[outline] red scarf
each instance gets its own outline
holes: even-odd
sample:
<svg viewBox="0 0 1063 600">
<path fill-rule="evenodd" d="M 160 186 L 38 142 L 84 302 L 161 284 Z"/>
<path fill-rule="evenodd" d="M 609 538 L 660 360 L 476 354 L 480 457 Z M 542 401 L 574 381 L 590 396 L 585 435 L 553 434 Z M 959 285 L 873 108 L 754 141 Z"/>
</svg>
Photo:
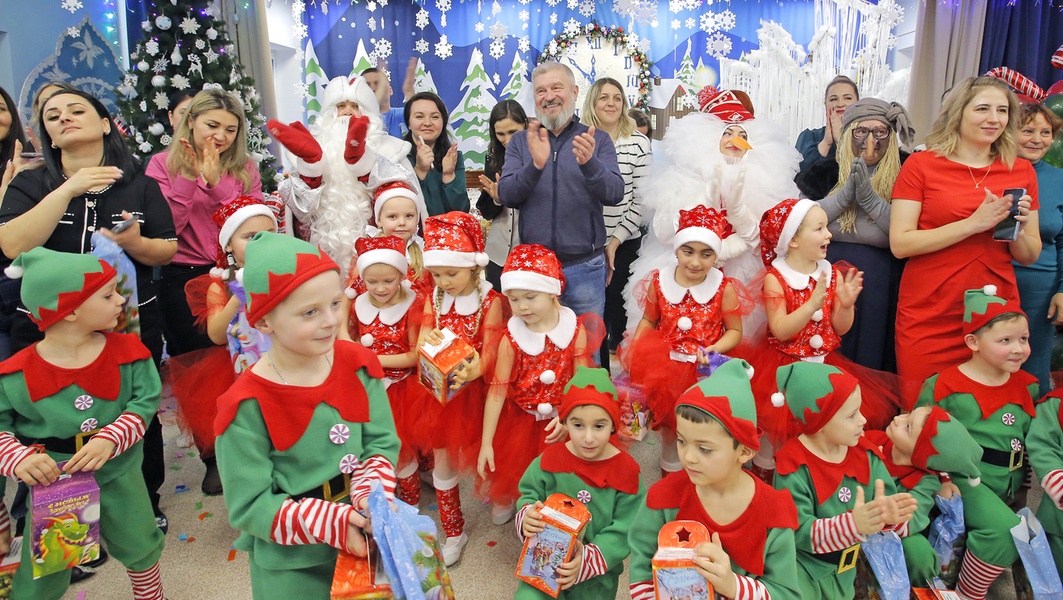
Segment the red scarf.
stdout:
<svg viewBox="0 0 1063 600">
<path fill-rule="evenodd" d="M 576 456 L 568 448 L 564 442 L 548 445 L 540 460 L 540 466 L 544 471 L 556 473 L 572 473 L 589 485 L 598 488 L 610 488 L 626 494 L 638 494 L 640 470 L 638 463 L 628 454 L 622 450 L 616 455 L 607 459 L 596 461 L 589 461 Z"/>
<path fill-rule="evenodd" d="M 75 384 L 96 399 L 114 401 L 121 392 L 121 377 L 120 366 L 142 360 L 151 358 L 150 352 L 135 334 L 107 333 L 104 347 L 99 356 L 90 364 L 80 368 L 72 369 L 61 368 L 46 361 L 37 353 L 37 343 L 26 348 L 0 364 L 0 375 L 23 372 L 29 397 L 32 402 L 51 396 Z"/>
<path fill-rule="evenodd" d="M 973 380 L 961 372 L 957 365 L 941 372 L 938 376 L 934 388 L 934 400 L 936 404 L 952 393 L 973 395 L 980 408 L 983 420 L 988 418 L 1004 406 L 1010 404 L 1018 405 L 1033 418 L 1037 415 L 1028 386 L 1037 382 L 1036 377 L 1022 370 L 1012 375 L 1008 382 L 1000 386 L 987 386 Z"/>
<path fill-rule="evenodd" d="M 864 437 L 859 438 L 857 445 L 849 448 L 843 461 L 839 463 L 829 463 L 820 458 L 806 448 L 799 438 L 795 437 L 785 443 L 776 454 L 776 469 L 778 474 L 787 475 L 796 472 L 800 466 L 805 466 L 809 470 L 817 497 L 817 504 L 822 504 L 835 494 L 845 476 L 853 478 L 866 487 L 870 482 L 870 463 L 866 452 L 872 452 L 881 459 L 882 455 L 880 449 Z"/>
</svg>

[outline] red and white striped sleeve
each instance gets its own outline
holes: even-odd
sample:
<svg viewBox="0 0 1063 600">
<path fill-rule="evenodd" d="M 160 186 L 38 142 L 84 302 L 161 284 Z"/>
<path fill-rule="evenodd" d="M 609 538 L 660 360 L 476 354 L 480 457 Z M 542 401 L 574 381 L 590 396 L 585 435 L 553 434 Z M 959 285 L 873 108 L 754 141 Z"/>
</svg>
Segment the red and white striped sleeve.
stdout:
<svg viewBox="0 0 1063 600">
<path fill-rule="evenodd" d="M 110 441 L 115 444 L 115 448 L 111 455 L 111 459 L 121 454 L 143 438 L 145 431 L 145 424 L 140 416 L 129 412 L 125 412 L 112 423 L 102 428 L 94 437 L 100 437 Z"/>
<path fill-rule="evenodd" d="M 652 581 L 642 581 L 638 582 L 632 582 L 629 587 L 632 600 L 655 600 L 655 595 L 654 586 Z"/>
<path fill-rule="evenodd" d="M 896 532 L 899 538 L 907 537 L 909 534 L 909 525 L 910 521 L 905 521 L 904 523 L 895 525 L 890 525 L 883 528 L 883 531 L 891 531 Z"/>
<path fill-rule="evenodd" d="M 843 550 L 866 540 L 856 529 L 855 520 L 850 510 L 840 515 L 834 517 L 817 519 L 813 522 L 811 534 L 812 550 L 814 554 L 823 554 Z"/>
<path fill-rule="evenodd" d="M 1057 507 L 1063 509 L 1063 469 L 1049 471 L 1041 480 L 1041 485 L 1046 493 L 1055 503 Z"/>
<path fill-rule="evenodd" d="M 576 583 L 580 583 L 597 576 L 605 574 L 609 568 L 604 556 L 596 544 L 583 544 L 582 562 L 580 570 L 577 577 Z"/>
<path fill-rule="evenodd" d="M 38 452 L 36 448 L 26 446 L 20 443 L 12 432 L 0 432 L 0 475 L 8 477 L 15 477 L 14 473 L 15 469 L 20 462 L 28 456 Z"/>
<path fill-rule="evenodd" d="M 376 480 L 380 481 L 388 500 L 394 501 L 397 481 L 393 466 L 387 459 L 379 455 L 374 455 L 358 465 L 352 477 L 351 490 L 351 504 L 357 507 L 362 499 L 368 497 L 372 481 Z"/>
<path fill-rule="evenodd" d="M 522 524 L 523 526 L 523 519 L 528 510 L 534 505 L 531 504 L 525 504 L 516 514 L 514 518 L 517 536 L 522 542 L 526 539 L 523 533 Z"/>
<path fill-rule="evenodd" d="M 10 514 L 5 502 L 0 498 L 0 534 L 1 534 L 10 530 Z"/>
<path fill-rule="evenodd" d="M 347 543 L 349 518 L 355 507 L 344 503 L 336 503 L 314 498 L 305 498 L 298 501 L 286 499 L 275 517 L 271 533 L 271 541 L 284 545 L 303 545 L 321 543 L 340 549 L 346 549 Z"/>
<path fill-rule="evenodd" d="M 771 597 L 766 587 L 759 581 L 751 577 L 735 574 L 736 581 L 736 594 L 733 600 L 769 600 Z"/>
</svg>

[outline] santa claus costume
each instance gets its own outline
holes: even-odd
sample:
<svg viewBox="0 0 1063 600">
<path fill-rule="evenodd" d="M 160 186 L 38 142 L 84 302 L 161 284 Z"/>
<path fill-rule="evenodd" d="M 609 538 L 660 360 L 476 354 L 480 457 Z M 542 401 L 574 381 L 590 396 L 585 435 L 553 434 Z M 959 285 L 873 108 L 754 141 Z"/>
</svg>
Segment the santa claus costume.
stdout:
<svg viewBox="0 0 1063 600">
<path fill-rule="evenodd" d="M 294 174 L 280 183 L 280 193 L 298 220 L 308 228 L 308 240 L 320 247 L 341 265 L 349 265 L 354 251 L 354 241 L 363 234 L 372 214 L 372 195 L 365 183 L 373 170 L 400 168 L 413 189 L 419 190 L 407 157 L 411 144 L 387 135 L 379 113 L 379 104 L 364 78 L 337 77 L 330 81 L 324 92 L 321 111 L 309 130 L 298 121 L 285 125 L 273 119 L 268 122 L 267 129 L 293 156 Z M 354 103 L 358 107 L 353 115 L 341 116 L 337 107 L 342 103 Z"/>
</svg>

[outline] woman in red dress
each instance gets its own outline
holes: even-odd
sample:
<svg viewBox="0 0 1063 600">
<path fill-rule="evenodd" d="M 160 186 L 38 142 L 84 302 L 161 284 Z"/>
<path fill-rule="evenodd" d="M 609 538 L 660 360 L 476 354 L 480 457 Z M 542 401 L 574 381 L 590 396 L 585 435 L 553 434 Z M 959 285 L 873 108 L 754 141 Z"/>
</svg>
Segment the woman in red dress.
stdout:
<svg viewBox="0 0 1063 600">
<path fill-rule="evenodd" d="M 995 284 L 1001 298 L 1019 300 L 1011 259 L 1030 265 L 1039 255 L 1041 245 L 1038 233 L 1036 175 L 1029 161 L 1018 157 L 1015 140 L 1019 107 L 1015 94 L 1001 80 L 984 77 L 967 79 L 953 90 L 926 140 L 927 151 L 913 154 L 903 166 L 893 190 L 890 241 L 892 251 L 898 258 L 909 258 L 901 282 L 896 324 L 897 369 L 902 381 L 902 400 L 910 409 L 925 378 L 970 356 L 962 338 L 962 299 L 965 290 Z M 1019 234 L 1014 242 L 993 241 L 993 229 L 1007 217 L 1013 201 L 1002 192 L 1014 188 L 1024 188 L 1027 192 L 1018 199 Z"/>
</svg>

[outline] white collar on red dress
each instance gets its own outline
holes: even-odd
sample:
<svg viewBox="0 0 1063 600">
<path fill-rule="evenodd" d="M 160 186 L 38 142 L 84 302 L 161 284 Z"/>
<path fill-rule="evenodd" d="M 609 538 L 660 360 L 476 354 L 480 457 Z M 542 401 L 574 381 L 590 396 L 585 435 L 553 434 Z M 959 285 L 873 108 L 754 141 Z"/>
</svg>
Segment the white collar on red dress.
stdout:
<svg viewBox="0 0 1063 600">
<path fill-rule="evenodd" d="M 659 272 L 660 293 L 671 305 L 679 304 L 688 292 L 698 304 L 706 304 L 712 299 L 719 289 L 723 281 L 723 272 L 712 266 L 702 282 L 692 287 L 684 287 L 675 281 L 675 271 L 678 266 L 676 262 L 675 266 L 670 265 Z"/>
<path fill-rule="evenodd" d="M 566 349 L 575 336 L 578 320 L 573 310 L 563 306 L 559 308 L 558 322 L 553 329 L 548 332 L 534 332 L 529 329 L 522 319 L 516 316 L 511 317 L 508 322 L 507 327 L 512 337 L 522 352 L 529 355 L 536 356 L 542 353 L 545 348 L 545 341 L 547 337 L 559 348 Z"/>
<path fill-rule="evenodd" d="M 818 280 L 822 273 L 826 273 L 828 286 L 833 276 L 833 267 L 827 260 L 823 259 L 818 260 L 816 270 L 810 274 L 799 273 L 786 263 L 783 257 L 778 257 L 772 261 L 772 265 L 785 279 L 788 286 L 794 289 L 802 290 L 808 288 L 811 283 Z"/>
<path fill-rule="evenodd" d="M 405 300 L 390 306 L 379 308 L 373 305 L 368 292 L 359 295 L 354 302 L 355 311 L 359 322 L 365 325 L 371 324 L 379 316 L 380 321 L 386 325 L 393 325 L 403 318 L 415 300 L 415 295 L 410 281 L 404 279 L 400 284 L 407 294 Z"/>
<path fill-rule="evenodd" d="M 475 290 L 471 293 L 466 295 L 456 297 L 444 292 L 440 308 L 440 314 L 448 314 L 452 309 L 460 315 L 468 316 L 475 314 L 479 309 L 481 304 L 480 297 L 486 298 L 488 293 L 492 288 L 492 284 L 486 281 L 481 279 L 479 285 L 479 294 Z"/>
</svg>

